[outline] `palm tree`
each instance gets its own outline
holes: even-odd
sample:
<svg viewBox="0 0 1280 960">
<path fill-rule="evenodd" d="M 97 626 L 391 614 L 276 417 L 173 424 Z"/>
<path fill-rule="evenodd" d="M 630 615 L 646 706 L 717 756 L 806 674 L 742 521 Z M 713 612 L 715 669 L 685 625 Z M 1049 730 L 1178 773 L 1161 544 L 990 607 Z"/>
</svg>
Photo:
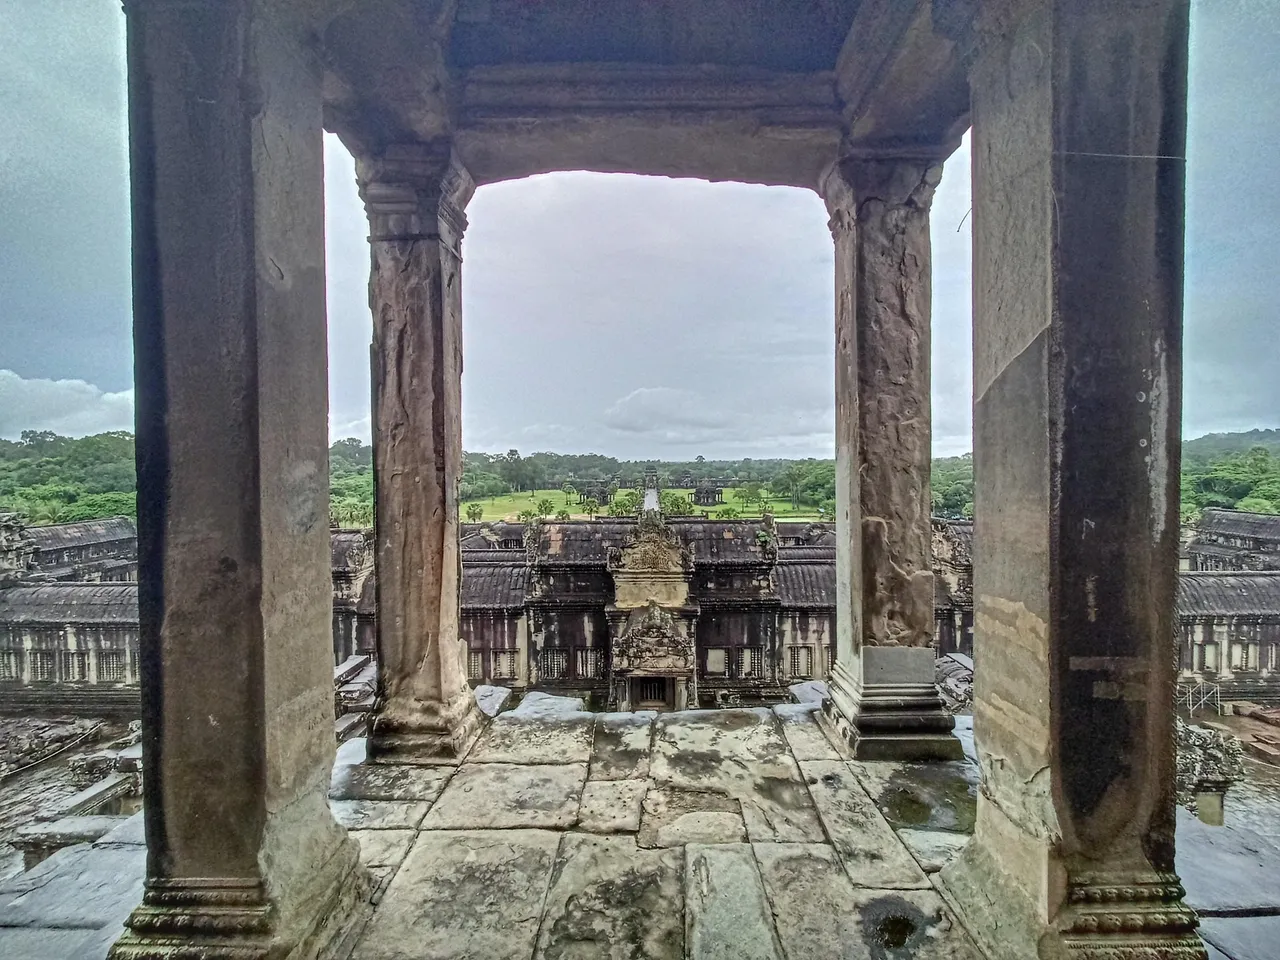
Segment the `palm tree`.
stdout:
<svg viewBox="0 0 1280 960">
<path fill-rule="evenodd" d="M 555 509 L 554 503 L 548 498 L 544 498 L 537 503 L 535 510 L 536 514 L 541 518 L 545 518 L 553 513 Z"/>
<path fill-rule="evenodd" d="M 583 510 L 589 518 L 593 518 L 599 512 L 600 506 L 599 502 L 594 498 L 587 498 L 583 504 Z"/>
<path fill-rule="evenodd" d="M 561 491 L 565 495 L 566 501 L 565 499 L 566 506 L 568 506 L 571 498 L 577 494 L 577 492 L 573 485 L 566 481 L 562 486 Z"/>
<path fill-rule="evenodd" d="M 476 502 L 471 502 L 466 509 L 466 515 L 468 520 L 473 523 L 478 522 L 482 519 L 484 511 L 482 505 Z"/>
</svg>

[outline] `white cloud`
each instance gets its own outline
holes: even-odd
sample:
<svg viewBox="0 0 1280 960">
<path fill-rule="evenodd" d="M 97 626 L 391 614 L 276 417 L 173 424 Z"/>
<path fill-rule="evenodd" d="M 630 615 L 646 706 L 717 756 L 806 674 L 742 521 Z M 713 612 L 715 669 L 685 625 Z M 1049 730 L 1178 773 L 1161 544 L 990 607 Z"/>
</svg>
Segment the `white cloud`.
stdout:
<svg viewBox="0 0 1280 960">
<path fill-rule="evenodd" d="M 0 438 L 17 439 L 23 430 L 49 430 L 63 435 L 80 436 L 115 430 L 134 430 L 134 397 L 132 389 L 118 392 L 105 392 L 93 384 L 80 380 L 25 379 L 11 370 L 0 369 Z"/>
</svg>

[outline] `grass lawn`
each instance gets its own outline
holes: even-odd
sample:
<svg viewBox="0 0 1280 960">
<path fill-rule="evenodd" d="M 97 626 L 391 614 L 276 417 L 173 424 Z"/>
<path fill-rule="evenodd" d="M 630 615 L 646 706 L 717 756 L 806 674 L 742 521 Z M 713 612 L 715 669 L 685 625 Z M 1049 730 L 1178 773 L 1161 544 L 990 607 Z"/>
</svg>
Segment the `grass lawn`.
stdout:
<svg viewBox="0 0 1280 960">
<path fill-rule="evenodd" d="M 483 508 L 482 523 L 502 520 L 515 521 L 521 511 L 534 509 L 539 500 L 548 499 L 554 504 L 553 514 L 566 508 L 573 519 L 588 519 L 581 509 L 576 493 L 567 500 L 561 489 L 535 491 L 532 495 L 528 493 L 512 494 L 476 501 L 468 501 L 461 504 L 459 510 L 461 519 L 465 522 L 471 522 L 467 514 L 468 507 L 477 502 Z M 817 514 L 813 507 L 803 506 L 796 510 L 787 499 L 772 499 L 771 504 L 775 518 L 817 520 Z M 749 514 L 735 498 L 732 490 L 726 489 L 724 506 L 734 506 L 745 517 L 760 515 L 758 509 Z M 713 508 L 695 507 L 695 514 L 713 516 L 719 507 Z M 692 499 L 692 489 L 676 489 L 674 491 Z M 607 512 L 603 511 L 599 516 L 605 516 Z"/>
</svg>

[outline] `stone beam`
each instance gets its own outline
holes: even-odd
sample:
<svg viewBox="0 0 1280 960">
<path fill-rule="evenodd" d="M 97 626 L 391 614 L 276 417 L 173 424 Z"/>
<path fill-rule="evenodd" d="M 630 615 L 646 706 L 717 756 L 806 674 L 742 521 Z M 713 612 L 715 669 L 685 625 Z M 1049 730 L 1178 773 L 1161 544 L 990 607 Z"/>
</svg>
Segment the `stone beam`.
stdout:
<svg viewBox="0 0 1280 960">
<path fill-rule="evenodd" d="M 139 598 L 144 787 L 148 857 L 145 896 L 110 954 L 115 958 L 308 956 L 346 923 L 365 887 L 355 845 L 329 815 L 327 788 L 334 755 L 328 512 L 327 405 L 323 179 L 319 72 L 294 28 L 263 2 L 185 3 L 130 0 L 127 13 L 137 427 Z"/>
<path fill-rule="evenodd" d="M 959 917 L 992 957 L 1204 958 L 1174 867 L 1173 624 L 1177 555 L 1188 1 L 1117 3 L 1106 0 L 1010 0 L 984 8 L 973 75 L 975 595 L 975 725 L 983 769 L 975 836 L 960 858 L 939 876 Z"/>
<path fill-rule="evenodd" d="M 958 759 L 962 751 L 934 685 L 933 606 L 930 506 L 930 204 L 941 175 L 940 162 L 927 160 L 852 160 L 837 165 L 824 182 L 837 244 L 837 475 L 857 475 L 856 485 L 841 483 L 839 493 L 859 499 L 855 534 L 851 508 L 837 556 L 839 591 L 860 592 L 859 617 L 849 619 L 849 631 L 832 677 L 828 717 L 862 759 Z"/>
<path fill-rule="evenodd" d="M 376 157 L 357 159 L 357 174 L 370 225 L 371 273 L 369 292 L 373 323 L 373 429 L 377 568 L 379 695 L 369 743 L 370 758 L 404 762 L 459 762 L 478 733 L 482 719 L 466 680 L 465 647 L 459 636 L 460 572 L 457 489 L 462 469 L 461 420 L 461 376 L 462 368 L 460 246 L 466 223 L 464 209 L 475 188 L 447 145 L 392 145 Z"/>
<path fill-rule="evenodd" d="M 860 5 L 836 65 L 836 85 L 848 134 L 841 155 L 899 158 L 911 156 L 930 158 L 951 153 L 968 126 L 969 104 L 967 69 L 972 46 L 971 27 L 978 0 L 866 0 Z"/>
<path fill-rule="evenodd" d="M 455 141 L 459 154 L 479 184 L 557 170 L 583 169 L 813 187 L 839 146 L 841 122 L 830 73 L 789 74 L 758 69 L 624 64 L 536 64 L 473 68 L 463 75 Z"/>
</svg>

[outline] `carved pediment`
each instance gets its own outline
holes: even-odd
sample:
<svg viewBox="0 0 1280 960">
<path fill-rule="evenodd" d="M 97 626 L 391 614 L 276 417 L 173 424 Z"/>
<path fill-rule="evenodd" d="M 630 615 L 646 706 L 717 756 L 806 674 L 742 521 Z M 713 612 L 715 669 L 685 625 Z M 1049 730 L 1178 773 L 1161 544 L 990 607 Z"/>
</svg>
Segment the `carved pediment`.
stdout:
<svg viewBox="0 0 1280 960">
<path fill-rule="evenodd" d="M 633 535 L 628 537 L 621 548 L 611 548 L 608 557 L 608 567 L 611 572 L 623 571 L 631 572 L 682 574 L 692 568 L 692 557 L 668 526 L 657 515 L 646 515 L 641 518 Z"/>
</svg>

